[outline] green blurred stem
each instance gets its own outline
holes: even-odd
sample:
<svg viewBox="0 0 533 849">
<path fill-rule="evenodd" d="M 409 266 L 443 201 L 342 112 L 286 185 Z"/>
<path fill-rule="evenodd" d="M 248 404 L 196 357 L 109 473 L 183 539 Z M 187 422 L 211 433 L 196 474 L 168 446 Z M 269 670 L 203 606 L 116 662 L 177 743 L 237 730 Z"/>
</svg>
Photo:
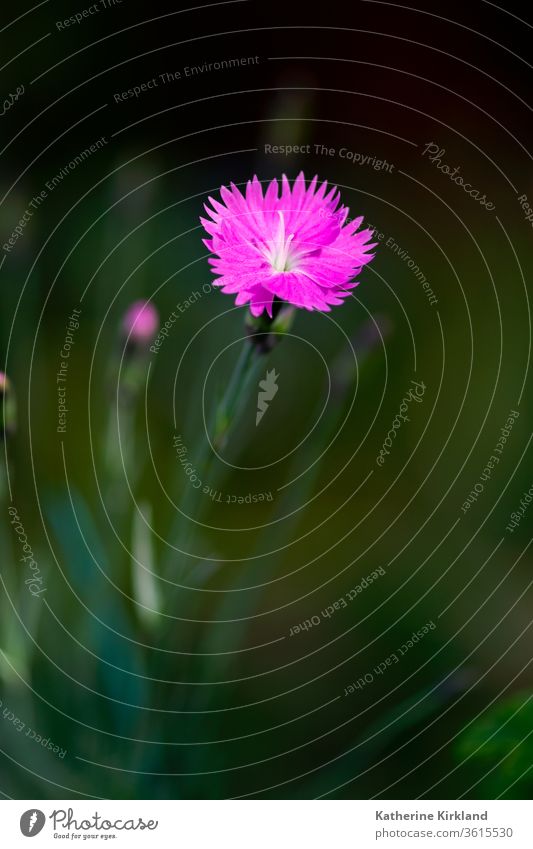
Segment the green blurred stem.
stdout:
<svg viewBox="0 0 533 849">
<path fill-rule="evenodd" d="M 129 486 L 133 491 L 140 475 L 142 466 L 138 461 L 136 445 L 135 416 L 138 403 L 146 375 L 146 350 L 131 346 L 119 372 L 119 363 L 113 362 L 108 380 L 110 388 L 116 383 L 115 391 L 111 398 L 105 435 L 104 454 L 108 480 L 108 500 L 109 508 L 117 517 L 127 515 L 127 506 L 130 502 L 124 480 L 126 475 Z"/>
</svg>

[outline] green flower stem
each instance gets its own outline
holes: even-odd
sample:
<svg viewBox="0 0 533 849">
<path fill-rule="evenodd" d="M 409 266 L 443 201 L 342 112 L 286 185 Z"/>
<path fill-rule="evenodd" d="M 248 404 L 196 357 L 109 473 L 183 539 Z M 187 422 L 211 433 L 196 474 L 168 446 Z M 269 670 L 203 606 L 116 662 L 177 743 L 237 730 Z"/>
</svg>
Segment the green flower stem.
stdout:
<svg viewBox="0 0 533 849">
<path fill-rule="evenodd" d="M 211 440 L 204 436 L 194 463 L 203 481 L 213 488 L 217 488 L 222 469 L 215 466 L 216 452 L 224 448 L 244 406 L 250 394 L 250 388 L 254 383 L 254 379 L 268 352 L 255 345 L 249 340 L 245 340 L 225 391 L 214 412 L 211 430 Z M 162 567 L 162 576 L 173 584 L 167 584 L 164 593 L 164 606 L 168 615 L 176 614 L 176 603 L 185 590 L 186 576 L 193 571 L 198 561 L 191 562 L 186 553 L 190 550 L 195 537 L 201 536 L 201 518 L 209 500 L 201 501 L 202 493 L 188 482 L 172 527 L 170 539 L 176 541 L 176 549 L 171 550 Z M 172 637 L 179 623 L 167 618 L 160 626 L 160 638 L 164 641 Z"/>
<path fill-rule="evenodd" d="M 268 525 L 258 532 L 250 555 L 253 559 L 246 564 L 246 581 L 249 586 L 259 585 L 253 602 L 248 605 L 248 619 L 242 619 L 241 599 L 234 591 L 241 587 L 242 569 L 233 569 L 225 586 L 227 590 L 213 612 L 220 621 L 234 621 L 232 626 L 222 638 L 218 630 L 205 631 L 196 650 L 204 654 L 202 680 L 224 677 L 228 672 L 231 662 L 232 653 L 245 643 L 250 620 L 260 608 L 266 587 L 271 579 L 280 572 L 280 565 L 295 531 L 302 517 L 302 511 L 297 508 L 307 502 L 313 493 L 322 466 L 322 462 L 314 463 L 316 455 L 321 455 L 334 440 L 345 419 L 356 376 L 352 351 L 348 349 L 341 352 L 331 366 L 334 389 L 331 401 L 323 420 L 321 445 L 315 445 L 308 442 L 302 456 L 294 461 L 288 477 L 294 477 L 301 466 L 309 471 L 294 485 L 284 491 L 284 495 L 277 503 L 273 518 L 288 517 L 282 522 L 278 521 Z M 372 322 L 368 321 L 360 327 L 358 332 L 352 339 L 360 369 L 374 351 L 380 340 Z M 208 709 L 211 696 L 208 688 L 198 688 L 189 707 L 198 710 Z M 387 336 L 391 328 L 384 318 L 379 317 L 383 335 Z M 313 420 L 318 419 L 323 403 L 319 400 Z M 260 554 L 281 549 L 265 558 L 257 559 Z M 223 650 L 227 653 L 223 658 L 211 656 Z"/>
<path fill-rule="evenodd" d="M 222 468 L 215 472 L 214 461 L 217 453 L 226 446 L 232 430 L 240 415 L 254 385 L 259 371 L 270 352 L 290 330 L 296 313 L 295 307 L 279 302 L 275 302 L 273 319 L 263 315 L 257 318 L 248 313 L 245 319 L 245 326 L 248 337 L 244 344 L 222 398 L 216 407 L 213 419 L 211 440 L 204 439 L 194 462 L 203 481 L 213 488 L 217 488 Z M 199 503 L 199 491 L 188 485 L 172 527 L 170 538 L 178 540 L 177 546 L 184 554 L 172 551 L 165 563 L 162 575 L 168 580 L 172 580 L 175 585 L 167 595 L 167 611 L 173 611 L 176 595 L 191 565 L 186 553 L 190 550 L 190 544 L 201 519 L 203 505 Z"/>
<path fill-rule="evenodd" d="M 235 365 L 225 392 L 214 412 L 211 440 L 204 438 L 194 464 L 198 469 L 203 482 L 214 488 L 220 474 L 215 473 L 214 461 L 216 453 L 225 447 L 231 432 L 249 396 L 249 392 L 260 366 L 266 357 L 264 352 L 246 340 Z M 180 506 L 180 510 L 176 518 L 171 539 L 178 538 L 180 550 L 186 551 L 194 533 L 194 523 L 190 518 L 194 512 L 197 523 L 202 515 L 200 498 L 202 490 L 194 489 L 189 483 Z M 171 555 L 166 578 L 170 577 L 169 572 L 172 568 L 174 581 L 185 573 L 185 563 L 176 571 L 175 564 L 175 555 Z"/>
</svg>

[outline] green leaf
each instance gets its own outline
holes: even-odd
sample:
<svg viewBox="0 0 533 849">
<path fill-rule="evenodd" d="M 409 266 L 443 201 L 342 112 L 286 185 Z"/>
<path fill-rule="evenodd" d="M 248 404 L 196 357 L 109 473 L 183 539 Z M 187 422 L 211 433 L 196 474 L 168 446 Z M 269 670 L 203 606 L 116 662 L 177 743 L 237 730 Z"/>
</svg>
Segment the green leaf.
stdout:
<svg viewBox="0 0 533 849">
<path fill-rule="evenodd" d="M 116 727 L 124 734 L 130 733 L 138 719 L 139 713 L 133 706 L 146 704 L 146 696 L 142 653 L 125 607 L 125 596 L 106 576 L 111 575 L 109 560 L 91 515 L 81 495 L 70 490 L 70 498 L 58 497 L 48 502 L 47 511 L 65 559 L 62 567 L 85 608 L 79 608 L 85 618 L 87 647 L 89 653 L 84 655 L 87 662 L 96 664 L 96 687 L 109 701 L 108 707 L 114 718 Z"/>
</svg>

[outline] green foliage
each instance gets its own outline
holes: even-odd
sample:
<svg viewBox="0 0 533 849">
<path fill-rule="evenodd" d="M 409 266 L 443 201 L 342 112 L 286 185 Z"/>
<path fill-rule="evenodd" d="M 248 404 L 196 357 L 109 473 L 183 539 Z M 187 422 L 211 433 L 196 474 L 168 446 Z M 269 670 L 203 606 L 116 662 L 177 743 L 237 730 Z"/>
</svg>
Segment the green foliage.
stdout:
<svg viewBox="0 0 533 849">
<path fill-rule="evenodd" d="M 533 782 L 531 770 L 533 762 L 533 693 L 522 692 L 500 701 L 463 732 L 456 746 L 456 756 L 461 763 L 468 761 L 473 762 L 476 774 L 480 775 L 480 785 L 476 791 L 476 795 L 485 795 L 490 798 L 500 797 L 507 798 L 529 798 Z"/>
</svg>

